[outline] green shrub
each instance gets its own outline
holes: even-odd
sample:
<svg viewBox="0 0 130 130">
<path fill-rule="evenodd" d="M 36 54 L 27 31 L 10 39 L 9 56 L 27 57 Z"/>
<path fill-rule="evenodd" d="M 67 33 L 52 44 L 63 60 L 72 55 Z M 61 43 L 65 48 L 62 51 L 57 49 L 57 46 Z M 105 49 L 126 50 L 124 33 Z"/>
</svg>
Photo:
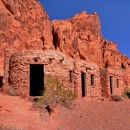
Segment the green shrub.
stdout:
<svg viewBox="0 0 130 130">
<path fill-rule="evenodd" d="M 124 90 L 124 93 L 123 93 L 126 98 L 127 96 L 130 100 L 130 88 L 126 87 Z"/>
<path fill-rule="evenodd" d="M 119 95 L 112 95 L 111 97 L 112 101 L 124 101 L 124 100 L 123 96 Z"/>
<path fill-rule="evenodd" d="M 56 78 L 51 76 L 52 75 L 46 75 L 45 78 L 45 88 L 43 92 L 42 93 L 43 97 L 42 95 L 41 98 L 38 99 L 37 102 L 34 102 L 34 106 L 37 107 L 41 108 L 44 107 L 49 106 L 54 103 L 57 103 L 65 107 L 70 108 L 70 107 L 72 104 L 75 98 L 75 97 L 72 91 L 68 89 L 65 88 L 63 84 L 59 81 L 60 80 Z"/>
</svg>

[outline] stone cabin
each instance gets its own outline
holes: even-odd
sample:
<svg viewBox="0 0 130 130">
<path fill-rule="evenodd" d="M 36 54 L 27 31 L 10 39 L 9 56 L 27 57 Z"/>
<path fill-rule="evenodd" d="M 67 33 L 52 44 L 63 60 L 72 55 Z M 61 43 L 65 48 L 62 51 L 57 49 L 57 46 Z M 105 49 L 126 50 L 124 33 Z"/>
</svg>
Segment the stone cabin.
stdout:
<svg viewBox="0 0 130 130">
<path fill-rule="evenodd" d="M 5 90 L 10 88 L 11 87 L 15 89 L 18 95 L 20 95 L 25 98 L 31 96 L 40 96 L 39 90 L 40 91 L 45 87 L 46 87 L 45 83 L 45 79 L 46 75 L 50 75 L 58 78 L 63 84 L 65 88 L 71 89 L 78 98 L 86 97 L 99 98 L 103 97 L 107 97 L 112 94 L 121 94 L 125 86 L 123 76 L 124 78 L 124 74 L 123 70 L 118 71 L 114 71 L 108 68 L 109 69 L 103 68 L 99 68 L 99 66 L 95 63 L 93 63 L 88 60 L 85 61 L 77 58 L 73 59 L 72 58 L 67 56 L 63 53 L 59 51 L 49 50 L 42 51 L 42 50 L 29 51 L 25 50 L 19 51 L 15 51 L 11 49 L 6 49 L 5 52 L 5 66 L 4 71 L 5 69 L 4 76 L 4 88 Z"/>
<path fill-rule="evenodd" d="M 37 0 L 1 0 L 0 5 L 1 9 L 0 14 L 2 21 L 0 20 L 0 84 L 0 90 L 2 89 L 6 91 L 11 88 L 15 89 L 18 94 L 24 97 L 33 96 L 38 96 L 40 91 L 46 86 L 46 76 L 51 75 L 58 78 L 64 85 L 67 88 L 72 90 L 78 98 L 87 97 L 95 97 L 93 98 L 107 97 L 111 94 L 121 94 L 124 88 L 130 85 L 130 59 L 118 52 L 116 44 L 103 39 L 101 32 L 100 22 L 97 12 L 90 14 L 84 11 L 69 18 L 65 20 L 56 20 L 50 21 L 49 17 L 46 12 Z M 3 75 L 3 69 L 4 71 L 4 78 Z"/>
</svg>

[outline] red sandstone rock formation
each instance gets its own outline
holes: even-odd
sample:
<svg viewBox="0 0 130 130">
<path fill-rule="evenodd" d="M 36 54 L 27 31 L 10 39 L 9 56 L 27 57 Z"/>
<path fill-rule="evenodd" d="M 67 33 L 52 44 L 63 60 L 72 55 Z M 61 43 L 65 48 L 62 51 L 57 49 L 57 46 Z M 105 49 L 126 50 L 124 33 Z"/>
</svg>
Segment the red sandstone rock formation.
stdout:
<svg viewBox="0 0 130 130">
<path fill-rule="evenodd" d="M 47 14 L 37 0 L 0 0 L 0 53 L 1 59 L 0 57 L 1 68 L 3 65 L 3 52 L 5 48 L 10 47 L 14 48 L 18 50 L 23 49 L 43 49 L 47 48 L 48 49 L 53 48 L 52 41 L 52 36 L 50 22 L 49 18 Z"/>
<path fill-rule="evenodd" d="M 108 41 L 103 39 L 100 28 L 100 21 L 97 14 L 98 13 L 88 14 L 86 12 L 82 12 L 80 13 L 75 15 L 71 18 L 66 20 L 56 20 L 52 21 L 53 35 L 53 39 L 54 45 L 56 49 L 61 51 L 73 57 L 76 53 L 78 54 L 80 59 L 84 59 L 84 60 L 88 59 L 96 63 L 101 67 L 105 67 L 120 69 L 127 69 L 128 67 L 128 57 L 121 54 L 117 49 L 117 44 Z"/>
<path fill-rule="evenodd" d="M 97 14 L 96 13 L 90 14 L 85 13 L 87 12 L 81 12 L 81 13 L 74 15 L 72 18 L 64 20 L 56 20 L 52 21 L 53 35 L 53 42 L 56 49 L 57 50 L 59 50 L 72 57 L 77 57 L 80 59 L 86 60 L 88 59 L 92 62 L 97 63 L 100 68 L 102 71 L 100 72 L 106 71 L 106 68 L 110 74 L 114 75 L 118 75 L 118 77 L 123 77 L 123 86 L 127 86 L 130 85 L 130 63 L 129 58 L 121 53 L 117 50 L 117 44 L 103 39 L 100 28 L 100 21 Z M 105 77 L 102 77 L 102 82 L 104 78 Z M 104 86 L 104 83 L 101 85 Z"/>
<path fill-rule="evenodd" d="M 54 42 L 55 48 L 60 50 L 65 53 L 72 56 L 73 58 L 74 54 L 78 53 L 80 59 L 84 59 L 84 60 L 88 58 L 95 62 L 100 63 L 101 61 L 102 55 L 101 57 L 101 52 L 100 48 L 102 47 L 102 40 L 103 40 L 100 29 L 100 22 L 97 14 L 95 13 L 89 15 L 85 11 L 78 14 L 77 14 L 71 18 L 66 20 L 56 20 L 52 21 L 53 32 Z"/>
</svg>

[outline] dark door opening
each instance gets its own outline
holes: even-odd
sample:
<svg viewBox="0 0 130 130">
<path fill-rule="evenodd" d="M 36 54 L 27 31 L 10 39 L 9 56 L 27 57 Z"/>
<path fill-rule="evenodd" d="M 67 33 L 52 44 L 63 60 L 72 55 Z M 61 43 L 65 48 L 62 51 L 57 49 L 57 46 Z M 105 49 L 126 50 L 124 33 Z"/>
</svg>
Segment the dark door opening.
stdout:
<svg viewBox="0 0 130 130">
<path fill-rule="evenodd" d="M 113 94 L 113 80 L 111 75 L 110 78 L 110 94 Z"/>
<path fill-rule="evenodd" d="M 30 96 L 41 96 L 42 93 L 41 92 L 43 91 L 44 87 L 44 65 L 38 64 L 31 64 L 30 67 Z"/>
<path fill-rule="evenodd" d="M 3 85 L 3 81 L 2 83 L 3 79 L 3 76 L 0 76 L 0 89 Z"/>
<path fill-rule="evenodd" d="M 82 97 L 85 97 L 86 95 L 86 90 L 85 92 L 86 88 L 86 74 L 82 72 L 81 73 L 81 79 L 82 91 Z"/>
</svg>

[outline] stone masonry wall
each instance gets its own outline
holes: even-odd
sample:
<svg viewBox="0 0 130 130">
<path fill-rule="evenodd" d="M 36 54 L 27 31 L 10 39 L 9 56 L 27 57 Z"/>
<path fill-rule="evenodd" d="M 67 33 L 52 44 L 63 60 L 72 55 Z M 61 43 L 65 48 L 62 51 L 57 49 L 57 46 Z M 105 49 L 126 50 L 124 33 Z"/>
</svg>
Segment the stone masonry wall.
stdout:
<svg viewBox="0 0 130 130">
<path fill-rule="evenodd" d="M 110 77 L 111 76 L 112 76 L 113 86 L 113 94 L 116 95 L 122 95 L 123 93 L 124 88 L 129 86 L 128 85 L 126 82 L 126 78 L 123 77 L 125 77 L 125 73 L 126 73 L 123 69 L 119 70 L 108 69 L 107 72 L 108 70 L 108 80 Z M 109 86 L 109 89 L 108 93 L 110 94 L 110 87 Z M 110 86 L 110 81 L 108 83 L 108 87 L 109 85 Z M 117 85 L 117 81 L 118 79 L 118 83 Z"/>
<path fill-rule="evenodd" d="M 4 76 L 3 80 L 4 88 L 3 86 L 4 91 L 7 91 L 8 90 L 9 82 L 8 83 L 9 75 L 9 66 L 10 58 L 15 51 L 15 50 L 10 48 L 10 50 L 8 47 L 6 50 L 5 48 L 4 55 Z"/>
<path fill-rule="evenodd" d="M 118 69 L 108 68 L 110 67 L 104 68 L 99 68 L 98 64 L 94 63 L 93 63 L 88 59 L 85 60 L 85 61 L 75 57 L 74 59 L 67 56 L 63 53 L 59 51 L 48 50 L 44 51 L 39 50 L 31 51 L 16 51 L 11 49 L 7 49 L 6 51 L 5 58 L 5 67 L 4 86 L 8 86 L 3 88 L 5 89 L 10 88 L 8 87 L 13 87 L 19 95 L 23 96 L 24 97 L 28 97 L 29 95 L 30 89 L 30 65 L 33 64 L 40 64 L 44 65 L 44 76 L 49 75 L 50 75 L 59 79 L 65 87 L 72 90 L 79 99 L 83 96 L 82 93 L 83 92 L 82 85 L 82 78 L 81 74 L 83 73 L 86 74 L 85 81 L 86 82 L 85 87 L 85 97 L 99 98 L 104 97 L 108 97 L 111 95 L 110 86 L 110 76 L 112 76 L 113 92 L 112 94 L 118 95 L 122 95 L 123 89 L 129 85 L 129 75 L 127 75 L 126 70 L 122 68 Z M 91 84 L 92 78 L 91 80 L 91 75 L 95 76 L 94 77 L 94 81 L 93 85 Z M 70 80 L 70 70 L 72 73 L 72 83 Z M 47 82 L 45 80 L 44 82 L 45 84 Z M 117 79 L 118 81 L 118 86 L 117 83 Z M 44 87 L 46 87 L 46 84 L 45 85 Z M 44 80 L 46 79 L 45 77 Z"/>
<path fill-rule="evenodd" d="M 88 60 L 89 61 L 77 60 L 76 59 L 75 72 L 74 70 L 75 76 L 75 82 L 74 87 L 75 85 L 75 90 L 77 93 L 77 97 L 80 97 L 78 98 L 82 97 L 82 91 L 81 86 L 82 88 L 81 83 L 82 85 L 81 81 L 82 83 L 81 78 L 81 74 L 82 72 L 86 74 L 86 89 L 85 87 L 86 93 L 84 94 L 88 97 L 101 97 L 101 91 L 100 91 L 101 89 L 99 72 L 99 68 L 96 64 L 92 63 Z M 91 85 L 91 74 L 95 75 L 94 76 L 94 85 Z"/>
<path fill-rule="evenodd" d="M 30 64 L 40 64 L 44 65 L 44 76 L 50 74 L 55 77 L 59 78 L 66 88 L 72 89 L 75 93 L 78 98 L 82 97 L 83 87 L 83 80 L 85 80 L 86 84 L 85 89 L 85 97 L 107 97 L 111 95 L 110 88 L 110 76 L 112 76 L 113 88 L 113 94 L 122 94 L 124 87 L 130 87 L 130 59 L 126 56 L 119 52 L 117 48 L 117 44 L 104 39 L 101 32 L 100 20 L 97 13 L 88 14 L 88 13 L 84 11 L 80 13 L 75 15 L 71 18 L 64 20 L 56 20 L 50 21 L 49 17 L 44 9 L 37 0 L 0 0 L 0 44 L 0 77 L 3 77 L 3 71 L 4 73 L 4 77 L 3 81 L 4 85 L 3 89 L 8 90 L 11 86 L 16 90 L 18 94 L 24 97 L 29 96 L 30 76 Z M 94 77 L 94 83 L 92 86 L 91 82 L 92 74 Z M 86 74 L 86 79 L 83 79 L 81 75 L 82 73 Z M 70 71 L 72 74 L 72 83 L 70 80 Z M 3 84 L 1 79 L 0 84 Z M 116 84 L 118 79 L 118 85 Z M 57 51 L 50 51 L 55 50 Z"/>
<path fill-rule="evenodd" d="M 47 51 L 42 51 L 36 50 L 38 51 L 18 51 L 11 55 L 11 57 L 8 62 L 5 66 L 8 69 L 5 69 L 8 76 L 6 76 L 6 80 L 5 84 L 8 83 L 8 86 L 14 88 L 18 94 L 24 97 L 28 97 L 29 95 L 30 70 L 30 64 L 43 64 L 44 66 L 44 75 L 53 75 L 51 76 L 56 77 L 63 83 L 64 87 L 71 89 L 79 99 L 80 98 L 82 97 L 82 93 L 81 72 L 82 72 L 86 73 L 86 77 L 85 96 L 90 97 L 100 97 L 101 95 L 100 86 L 100 82 L 99 69 L 97 65 L 92 63 L 88 60 L 87 62 L 82 60 L 77 59 L 75 60 L 66 56 L 61 52 L 49 50 Z M 94 76 L 94 85 L 91 85 L 91 74 L 95 75 Z M 69 72 L 72 71 L 72 82 L 70 82 L 70 79 Z"/>
<path fill-rule="evenodd" d="M 112 94 L 117 95 L 122 95 L 125 87 L 128 87 L 128 84 L 125 82 L 129 80 L 127 79 L 126 81 L 126 76 L 124 79 L 124 77 L 126 74 L 127 73 L 123 70 L 122 69 L 118 70 L 114 70 L 110 68 L 105 69 L 107 68 L 102 69 L 104 68 L 100 69 L 101 85 L 101 92 L 103 97 L 108 97 Z M 112 83 L 113 89 L 113 93 L 111 93 L 110 88 L 110 75 L 112 78 Z"/>
<path fill-rule="evenodd" d="M 29 95 L 30 70 L 30 64 L 43 64 L 44 66 L 44 74 L 50 74 L 55 77 L 59 78 L 65 86 L 70 86 L 69 79 L 69 70 L 72 70 L 73 68 L 73 60 L 69 58 L 67 58 L 64 54 L 60 52 L 50 51 L 41 51 L 37 50 L 39 51 L 27 51 L 29 52 L 23 51 L 17 52 L 12 55 L 10 60 L 9 67 L 9 82 L 10 86 L 14 87 L 17 93 L 22 96 L 24 97 L 28 97 Z M 72 87 L 74 86 L 72 85 L 71 85 Z M 72 90 L 74 89 L 72 88 L 71 88 Z"/>
</svg>

